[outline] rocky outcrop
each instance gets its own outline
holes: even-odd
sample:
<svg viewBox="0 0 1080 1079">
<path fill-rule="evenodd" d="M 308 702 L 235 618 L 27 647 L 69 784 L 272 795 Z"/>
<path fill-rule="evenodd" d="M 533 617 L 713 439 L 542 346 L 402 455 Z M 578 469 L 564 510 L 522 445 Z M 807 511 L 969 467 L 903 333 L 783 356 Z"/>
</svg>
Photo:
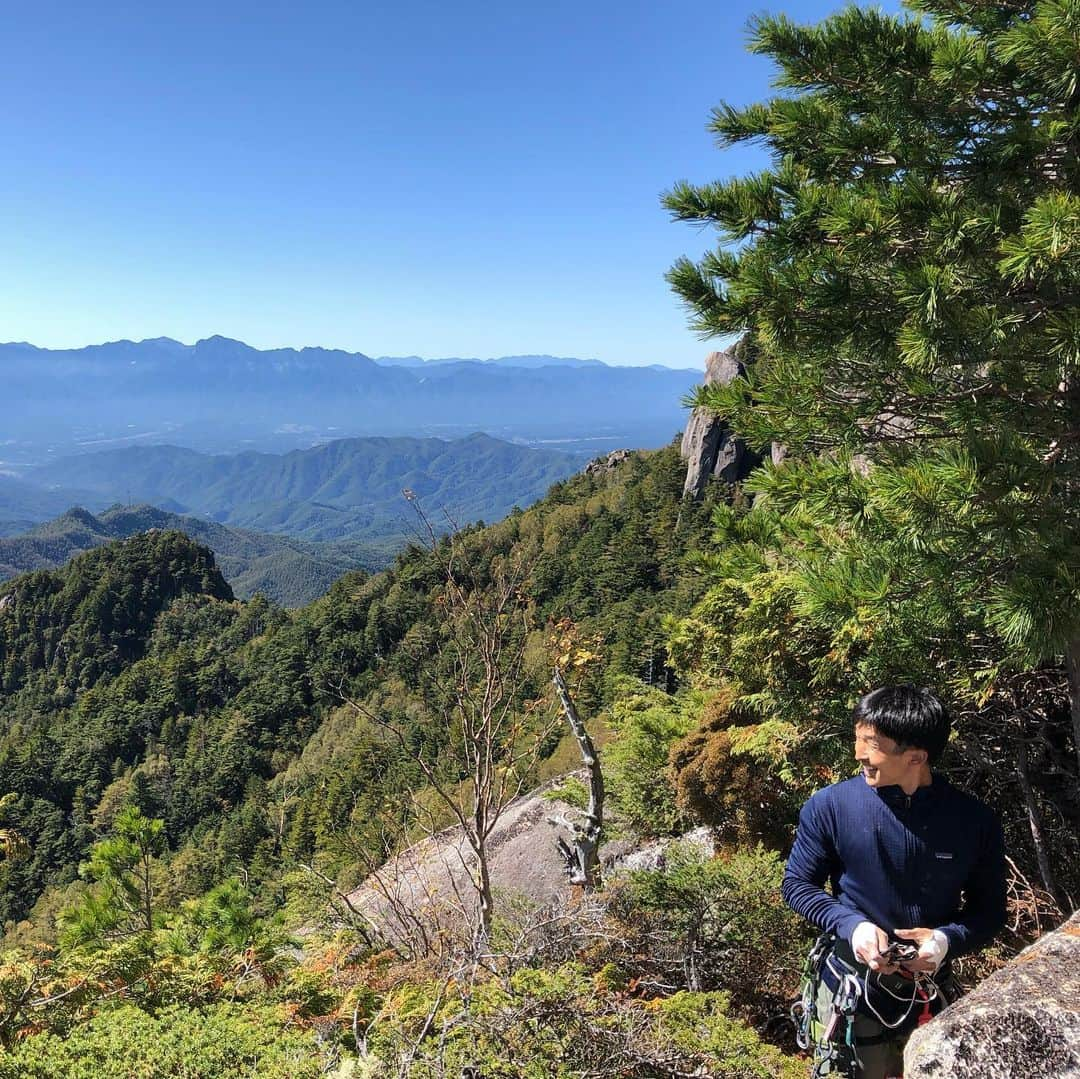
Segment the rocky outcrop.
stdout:
<svg viewBox="0 0 1080 1079">
<path fill-rule="evenodd" d="M 726 422 L 708 410 L 700 407 L 694 409 L 684 433 L 680 452 L 688 464 L 683 494 L 697 499 L 701 497 L 710 478 L 714 476 L 728 484 L 735 483 L 745 478 L 760 461 L 758 455 L 752 452 L 741 439 L 736 438 Z M 725 385 L 744 373 L 744 368 L 732 350 L 712 352 L 706 360 L 705 385 L 716 384 Z"/>
<path fill-rule="evenodd" d="M 619 465 L 633 456 L 634 451 L 627 449 L 617 449 L 612 451 L 605 457 L 596 458 L 585 467 L 585 474 L 598 475 L 615 470 Z"/>
<path fill-rule="evenodd" d="M 350 903 L 379 935 L 396 945 L 425 948 L 436 937 L 454 935 L 475 916 L 477 897 L 470 880 L 477 863 L 459 827 L 432 836 L 398 854 L 348 896 Z M 540 908 L 558 903 L 569 891 L 565 861 L 559 851 L 558 840 L 573 842 L 572 818 L 581 818 L 581 812 L 552 794 L 557 781 L 511 803 L 503 812 L 488 840 L 489 869 L 493 887 L 499 894 L 523 897 Z"/>
<path fill-rule="evenodd" d="M 426 951 L 436 939 L 459 936 L 463 926 L 475 918 L 477 896 L 469 878 L 475 873 L 475 857 L 456 826 L 428 838 L 398 854 L 347 896 L 347 903 L 379 938 L 412 951 Z M 567 904 L 573 893 L 558 841 L 573 842 L 573 827 L 583 816 L 583 812 L 558 797 L 558 787 L 569 778 L 588 783 L 588 773 L 579 771 L 552 781 L 511 803 L 503 812 L 488 841 L 490 879 L 500 903 L 553 911 Z M 708 828 L 698 828 L 677 840 L 663 839 L 641 843 L 626 839 L 604 844 L 598 852 L 603 876 L 607 883 L 623 873 L 639 869 L 655 869 L 664 865 L 669 848 L 677 842 L 710 856 L 714 851 L 713 836 Z"/>
<path fill-rule="evenodd" d="M 1076 1079 L 1080 1076 L 1080 912 L 1076 913 L 1058 930 L 1048 934 L 912 1035 L 905 1052 L 905 1078 L 915 1079 Z"/>
</svg>

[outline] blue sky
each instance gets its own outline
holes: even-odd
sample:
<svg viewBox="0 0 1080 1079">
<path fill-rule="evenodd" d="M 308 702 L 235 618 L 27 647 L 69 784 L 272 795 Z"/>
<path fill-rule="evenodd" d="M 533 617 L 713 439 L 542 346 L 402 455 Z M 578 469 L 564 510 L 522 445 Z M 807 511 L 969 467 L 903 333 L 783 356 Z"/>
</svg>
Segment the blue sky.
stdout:
<svg viewBox="0 0 1080 1079">
<path fill-rule="evenodd" d="M 678 178 L 706 181 L 758 165 L 751 151 L 716 151 L 704 127 L 714 103 L 754 101 L 768 93 L 771 65 L 744 52 L 746 22 L 761 6 L 738 2 L 674 8 L 660 3 L 343 3 L 44 3 L 7 7 L 0 126 L 6 161 L 0 176 L 0 221 L 6 248 L 0 267 L 0 338 L 56 347 L 165 335 L 189 342 L 218 332 L 260 347 L 322 345 L 381 355 L 472 356 L 537 353 L 596 357 L 608 362 L 699 366 L 711 346 L 692 335 L 662 275 L 678 254 L 698 255 L 710 245 L 709 236 L 668 220 L 658 196 Z M 836 10 L 837 3 L 790 0 L 781 10 L 809 22 Z"/>
</svg>

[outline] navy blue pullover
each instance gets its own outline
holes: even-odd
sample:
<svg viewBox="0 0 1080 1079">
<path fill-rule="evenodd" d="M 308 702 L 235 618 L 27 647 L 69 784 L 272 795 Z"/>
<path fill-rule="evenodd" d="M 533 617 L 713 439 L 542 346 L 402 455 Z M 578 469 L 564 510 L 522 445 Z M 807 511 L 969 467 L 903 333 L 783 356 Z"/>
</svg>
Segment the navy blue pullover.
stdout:
<svg viewBox="0 0 1080 1079">
<path fill-rule="evenodd" d="M 1002 830 L 992 809 L 937 776 L 909 797 L 897 786 L 874 789 L 860 775 L 816 792 L 804 805 L 782 883 L 782 895 L 789 906 L 815 925 L 848 941 L 859 922 L 868 921 L 889 932 L 920 927 L 940 929 L 948 939 L 950 959 L 986 946 L 1006 920 L 1006 879 Z M 832 895 L 823 889 L 828 880 Z"/>
</svg>

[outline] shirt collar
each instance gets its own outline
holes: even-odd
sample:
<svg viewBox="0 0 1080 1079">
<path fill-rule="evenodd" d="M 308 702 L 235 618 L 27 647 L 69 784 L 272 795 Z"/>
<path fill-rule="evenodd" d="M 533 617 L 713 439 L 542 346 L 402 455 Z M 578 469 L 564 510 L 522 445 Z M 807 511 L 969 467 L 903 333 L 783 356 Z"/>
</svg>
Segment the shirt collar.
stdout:
<svg viewBox="0 0 1080 1079">
<path fill-rule="evenodd" d="M 909 797 L 899 785 L 893 785 L 875 789 L 875 793 L 887 804 L 891 806 L 911 806 L 928 804 L 934 801 L 941 795 L 948 784 L 944 777 L 931 773 L 931 783 L 917 788 Z"/>
</svg>

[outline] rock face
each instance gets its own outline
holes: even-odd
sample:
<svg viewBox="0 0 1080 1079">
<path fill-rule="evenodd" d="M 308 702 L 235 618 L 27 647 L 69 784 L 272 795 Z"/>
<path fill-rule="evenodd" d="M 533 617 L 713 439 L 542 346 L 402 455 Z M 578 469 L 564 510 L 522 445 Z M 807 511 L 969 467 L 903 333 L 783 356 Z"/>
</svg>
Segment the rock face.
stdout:
<svg viewBox="0 0 1080 1079">
<path fill-rule="evenodd" d="M 429 838 L 400 853 L 348 895 L 350 904 L 379 936 L 400 947 L 424 949 L 437 939 L 455 937 L 476 914 L 476 893 L 469 879 L 475 870 L 475 858 L 456 826 Z M 572 839 L 572 825 L 583 817 L 582 811 L 551 795 L 565 775 L 514 801 L 505 810 L 490 837 L 488 846 L 491 881 L 499 902 L 522 900 L 533 908 L 557 910 L 573 898 L 564 860 L 558 849 L 558 838 Z M 699 827 L 678 840 L 657 840 L 641 845 L 629 840 L 606 843 L 598 852 L 606 881 L 633 869 L 656 869 L 664 864 L 667 851 L 673 842 L 688 844 L 708 855 L 715 851 L 709 829 Z M 571 776 L 587 783 L 587 772 L 578 771 Z"/>
<path fill-rule="evenodd" d="M 704 408 L 695 408 L 685 429 L 680 452 L 689 464 L 683 493 L 696 499 L 700 498 L 710 477 L 714 475 L 726 483 L 734 483 L 745 478 L 760 461 L 759 457 L 747 448 L 743 441 L 735 437 L 725 422 Z M 744 373 L 744 369 L 735 356 L 733 350 L 712 352 L 707 359 L 704 383 L 725 385 Z"/>
<path fill-rule="evenodd" d="M 1076 1079 L 1080 1076 L 1080 910 L 1059 929 L 1044 936 L 1012 961 L 911 1036 L 905 1052 L 905 1078 L 916 1079 Z"/>
<path fill-rule="evenodd" d="M 470 880 L 476 861 L 459 828 L 451 828 L 400 853 L 349 895 L 349 900 L 381 935 L 395 944 L 412 946 L 459 931 L 462 922 L 475 916 L 476 894 Z M 569 820 L 582 817 L 581 812 L 557 798 L 545 797 L 545 787 L 512 802 L 503 813 L 488 841 L 489 866 L 493 888 L 501 894 L 523 896 L 538 907 L 558 903 L 569 891 L 565 864 L 557 844 L 558 838 L 573 840 Z"/>
<path fill-rule="evenodd" d="M 584 470 L 586 474 L 599 475 L 616 469 L 620 464 L 633 456 L 634 451 L 627 449 L 616 449 L 606 456 L 595 459 L 588 464 Z"/>
</svg>

